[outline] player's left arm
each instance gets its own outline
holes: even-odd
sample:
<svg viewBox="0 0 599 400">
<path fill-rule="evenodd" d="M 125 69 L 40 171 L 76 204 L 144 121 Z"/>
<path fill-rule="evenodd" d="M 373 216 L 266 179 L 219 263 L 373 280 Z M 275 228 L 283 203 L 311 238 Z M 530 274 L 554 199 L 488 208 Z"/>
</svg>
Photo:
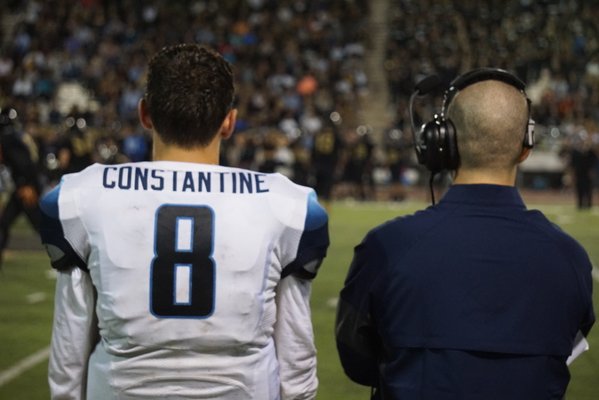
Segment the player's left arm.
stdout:
<svg viewBox="0 0 599 400">
<path fill-rule="evenodd" d="M 329 244 L 328 223 L 328 216 L 324 208 L 319 204 L 316 194 L 312 191 L 308 196 L 306 217 L 305 217 L 304 228 L 301 235 L 294 260 L 283 268 L 282 273 L 282 278 L 293 275 L 310 280 L 316 277 L 319 268 L 323 259 L 325 258 Z"/>
<path fill-rule="evenodd" d="M 275 344 L 279 366 L 281 386 L 281 400 L 306 400 L 315 398 L 318 384 L 316 373 L 316 354 L 310 308 L 311 281 L 292 275 L 282 280 L 279 284 L 276 295 L 277 311 L 277 321 L 275 325 L 274 336 Z"/>
<path fill-rule="evenodd" d="M 274 337 L 279 365 L 281 385 L 281 399 L 286 400 L 306 400 L 315 398 L 318 384 L 316 373 L 316 356 L 310 306 L 311 281 L 316 275 L 326 253 L 329 244 L 328 227 L 328 217 L 323 207 L 318 203 L 315 193 L 311 192 L 308 196 L 307 209 L 304 226 L 294 260 L 283 268 L 281 281 L 278 286 L 276 295 L 277 311 L 277 321 L 275 325 Z"/>
</svg>

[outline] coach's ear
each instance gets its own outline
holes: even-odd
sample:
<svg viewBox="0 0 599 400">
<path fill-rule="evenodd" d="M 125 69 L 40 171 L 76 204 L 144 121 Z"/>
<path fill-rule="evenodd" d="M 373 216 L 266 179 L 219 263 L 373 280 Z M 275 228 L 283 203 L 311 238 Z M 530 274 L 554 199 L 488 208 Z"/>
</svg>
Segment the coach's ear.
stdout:
<svg viewBox="0 0 599 400">
<path fill-rule="evenodd" d="M 233 133 L 235 128 L 237 116 L 237 109 L 233 108 L 228 113 L 223 121 L 221 126 L 220 133 L 222 139 L 228 139 Z"/>
<path fill-rule="evenodd" d="M 518 159 L 518 164 L 522 163 L 524 161 L 528 158 L 531 153 L 531 148 L 525 147 L 524 147 Z"/>
<path fill-rule="evenodd" d="M 138 105 L 138 114 L 140 121 L 141 125 L 146 129 L 151 130 L 153 129 L 153 123 L 151 117 L 149 113 L 147 101 L 146 101 L 145 97 L 143 97 L 139 100 Z"/>
</svg>

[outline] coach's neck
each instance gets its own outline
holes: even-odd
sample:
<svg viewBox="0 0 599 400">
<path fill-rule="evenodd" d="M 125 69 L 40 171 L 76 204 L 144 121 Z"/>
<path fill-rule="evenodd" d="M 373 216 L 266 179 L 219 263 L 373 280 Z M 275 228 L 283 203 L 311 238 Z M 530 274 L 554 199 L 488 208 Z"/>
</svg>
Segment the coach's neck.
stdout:
<svg viewBox="0 0 599 400">
<path fill-rule="evenodd" d="M 475 169 L 477 170 L 460 169 L 456 171 L 453 182 L 455 184 L 491 184 L 507 186 L 515 186 L 516 176 L 516 169 L 514 166 L 513 170 L 489 170 Z"/>
<path fill-rule="evenodd" d="M 516 164 L 505 168 L 458 168 L 454 175 L 453 184 L 491 184 L 507 186 L 515 186 L 518 167 L 521 163 L 527 159 L 531 152 L 530 148 L 524 148 L 516 161 Z"/>
</svg>

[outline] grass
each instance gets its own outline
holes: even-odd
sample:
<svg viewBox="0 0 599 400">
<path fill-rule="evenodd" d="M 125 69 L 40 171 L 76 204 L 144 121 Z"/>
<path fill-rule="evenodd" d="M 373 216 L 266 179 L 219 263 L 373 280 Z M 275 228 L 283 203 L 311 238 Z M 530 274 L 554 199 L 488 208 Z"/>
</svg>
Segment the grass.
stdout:
<svg viewBox="0 0 599 400">
<path fill-rule="evenodd" d="M 50 335 L 53 303 L 54 281 L 51 276 L 46 254 L 41 251 L 11 251 L 5 256 L 5 260 L 0 276 L 0 335 L 0 372 L 14 365 L 24 358 L 48 346 Z M 49 399 L 49 394 L 46 381 L 46 369 L 47 362 L 43 362 L 16 379 L 0 387 L 0 399 Z"/>
<path fill-rule="evenodd" d="M 314 283 L 312 301 L 313 317 L 318 352 L 319 400 L 363 400 L 369 398 L 369 389 L 352 383 L 343 374 L 336 352 L 334 338 L 335 301 L 344 280 L 353 252 L 353 248 L 371 227 L 396 216 L 411 213 L 425 204 L 406 202 L 397 204 L 381 203 L 333 203 L 330 214 L 331 248 L 317 278 Z M 49 344 L 54 284 L 45 254 L 35 246 L 33 250 L 11 250 L 6 257 L 3 268 L 0 272 L 0 363 L 0 373 L 24 358 L 45 347 Z M 544 211 L 550 218 L 575 237 L 585 246 L 594 264 L 599 266 L 599 211 L 580 212 L 570 205 L 530 205 Z M 599 400 L 599 326 L 595 326 L 589 338 L 591 349 L 574 362 L 571 368 L 572 379 L 567 394 L 567 400 Z M 47 362 L 44 361 L 0 387 L 0 399 L 23 399 L 32 400 L 49 398 L 46 377 Z M 16 228 L 16 242 L 31 236 L 30 229 L 21 221 Z M 599 310 L 599 290 L 595 290 L 594 297 L 595 310 Z"/>
</svg>

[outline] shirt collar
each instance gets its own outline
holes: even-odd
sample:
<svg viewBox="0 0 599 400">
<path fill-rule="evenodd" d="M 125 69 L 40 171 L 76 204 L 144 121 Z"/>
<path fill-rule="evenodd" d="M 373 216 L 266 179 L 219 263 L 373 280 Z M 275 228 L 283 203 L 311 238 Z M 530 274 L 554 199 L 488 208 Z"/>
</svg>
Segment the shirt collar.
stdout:
<svg viewBox="0 0 599 400">
<path fill-rule="evenodd" d="M 439 203 L 454 203 L 471 204 L 483 206 L 495 206 L 499 205 L 526 208 L 526 207 L 516 187 L 490 184 L 457 184 L 450 187 Z"/>
</svg>

